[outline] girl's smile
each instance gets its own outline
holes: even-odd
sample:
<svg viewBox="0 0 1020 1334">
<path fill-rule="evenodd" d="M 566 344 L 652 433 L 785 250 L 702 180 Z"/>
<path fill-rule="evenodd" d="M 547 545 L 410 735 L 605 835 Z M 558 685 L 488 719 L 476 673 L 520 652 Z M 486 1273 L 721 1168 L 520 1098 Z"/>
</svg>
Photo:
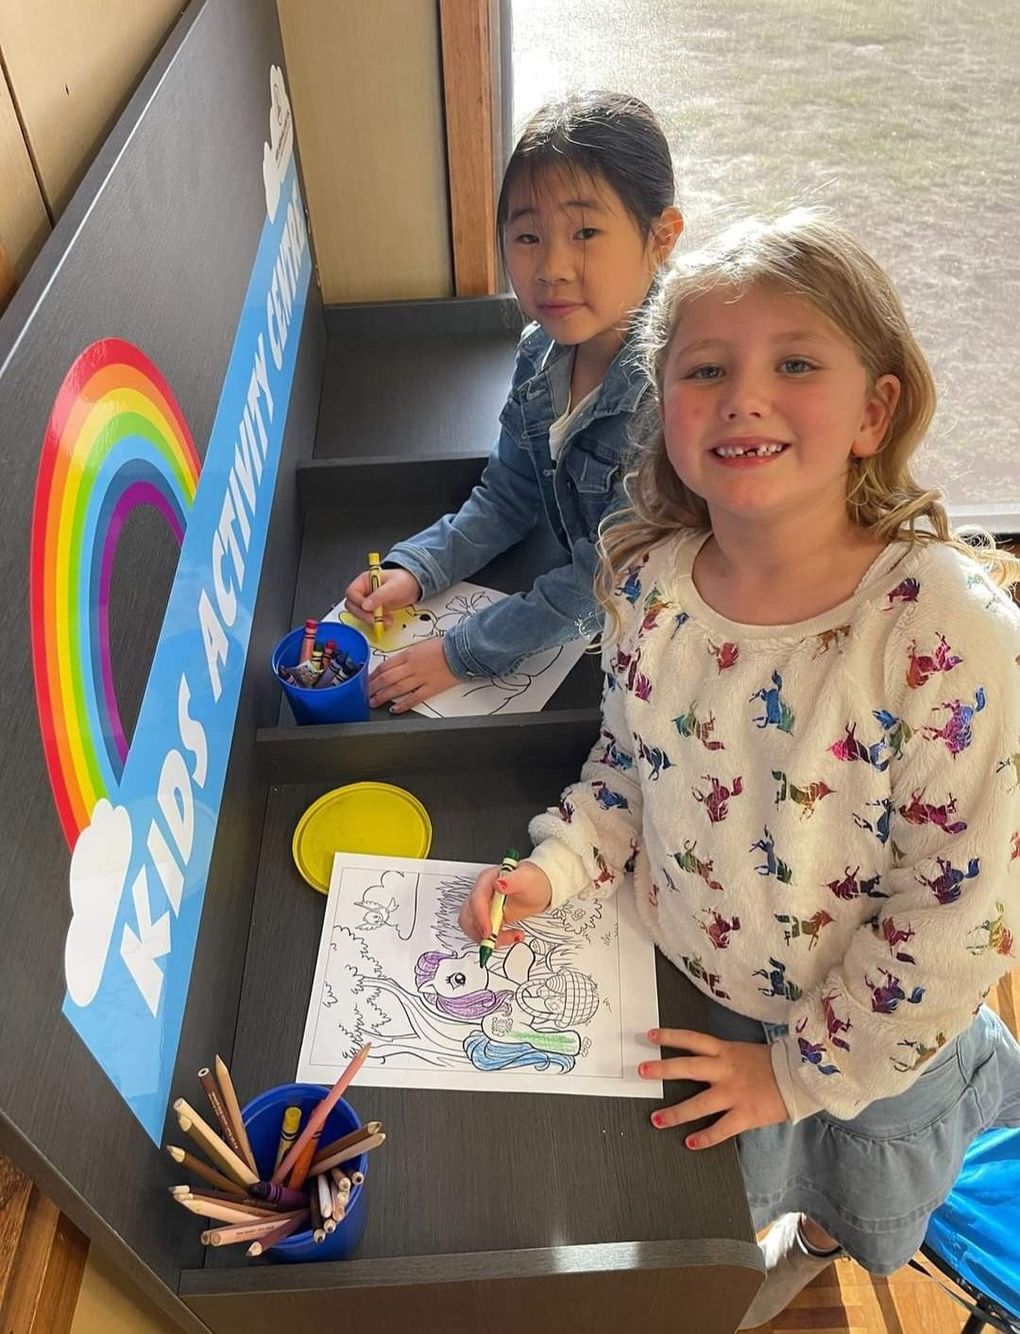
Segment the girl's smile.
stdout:
<svg viewBox="0 0 1020 1334">
<path fill-rule="evenodd" d="M 725 465 L 735 467 L 756 465 L 777 457 L 787 449 L 787 443 L 754 436 L 727 439 L 714 446 L 713 453 Z"/>
</svg>

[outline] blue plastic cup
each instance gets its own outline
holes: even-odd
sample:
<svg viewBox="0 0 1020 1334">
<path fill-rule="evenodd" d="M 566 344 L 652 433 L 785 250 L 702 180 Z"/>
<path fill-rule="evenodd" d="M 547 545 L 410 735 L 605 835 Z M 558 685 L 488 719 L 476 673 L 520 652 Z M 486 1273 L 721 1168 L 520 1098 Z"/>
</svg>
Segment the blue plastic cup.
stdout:
<svg viewBox="0 0 1020 1334">
<path fill-rule="evenodd" d="M 370 652 L 367 639 L 357 630 L 343 623 L 323 621 L 316 627 L 316 642 L 323 643 L 331 639 L 360 667 L 353 678 L 320 689 L 298 686 L 279 677 L 280 666 L 292 667 L 297 665 L 304 634 L 304 627 L 293 630 L 278 643 L 272 655 L 272 668 L 286 695 L 298 724 L 320 724 L 367 721 L 369 717 L 368 682 Z"/>
<path fill-rule="evenodd" d="M 242 1110 L 242 1118 L 262 1181 L 269 1180 L 273 1172 L 284 1112 L 291 1105 L 302 1109 L 302 1124 L 330 1090 L 327 1086 L 293 1083 L 267 1090 L 250 1101 Z M 365 1226 L 365 1209 L 363 1185 L 353 1185 L 343 1219 L 321 1243 L 314 1242 L 311 1229 L 296 1231 L 265 1253 L 271 1258 L 286 1262 L 345 1259 L 360 1242 Z M 319 1142 L 324 1145 L 360 1127 L 361 1123 L 353 1108 L 341 1098 L 326 1120 Z M 346 1170 L 366 1173 L 368 1154 L 363 1154 L 343 1165 Z"/>
</svg>

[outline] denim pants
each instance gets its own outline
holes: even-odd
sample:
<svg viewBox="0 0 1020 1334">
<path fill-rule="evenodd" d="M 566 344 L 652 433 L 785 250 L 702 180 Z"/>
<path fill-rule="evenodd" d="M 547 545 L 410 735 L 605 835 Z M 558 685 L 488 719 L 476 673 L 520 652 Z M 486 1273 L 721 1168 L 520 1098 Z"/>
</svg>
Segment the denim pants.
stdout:
<svg viewBox="0 0 1020 1334">
<path fill-rule="evenodd" d="M 1020 1125 L 1020 1046 L 992 1010 L 982 1007 L 968 1028 L 944 1048 L 907 1092 L 874 1102 L 851 1120 L 841 1121 L 821 1111 L 794 1124 L 788 1122 L 743 1133 L 737 1143 L 754 1225 L 759 1230 L 786 1212 L 806 1213 L 837 1239 L 852 1258 L 873 1274 L 888 1275 L 904 1265 L 921 1245 L 930 1215 L 951 1191 L 969 1142 L 988 1127 Z M 709 1031 L 724 1039 L 769 1042 L 785 1034 L 785 1027 L 763 1024 L 710 1002 Z"/>
</svg>

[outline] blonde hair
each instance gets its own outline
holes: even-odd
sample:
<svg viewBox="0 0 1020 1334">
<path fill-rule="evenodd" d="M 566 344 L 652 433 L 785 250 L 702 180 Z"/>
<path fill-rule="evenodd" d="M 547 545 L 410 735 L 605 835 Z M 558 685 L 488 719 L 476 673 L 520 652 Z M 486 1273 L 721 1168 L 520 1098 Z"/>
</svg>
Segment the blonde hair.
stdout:
<svg viewBox="0 0 1020 1334">
<path fill-rule="evenodd" d="M 765 286 L 804 299 L 835 325 L 854 347 L 872 385 L 884 374 L 896 375 L 902 391 L 877 452 L 870 457 L 850 457 L 846 501 L 849 519 L 878 538 L 911 542 L 938 541 L 953 546 L 980 562 L 998 585 L 1008 587 L 1020 580 L 1020 561 L 998 547 L 983 529 L 968 529 L 966 538 L 952 529 L 938 490 L 921 488 L 910 473 L 909 460 L 923 438 L 935 411 L 936 391 L 927 360 L 911 332 L 899 298 L 885 273 L 846 230 L 815 209 L 799 208 L 771 222 L 753 218 L 731 225 L 706 247 L 674 259 L 651 298 L 639 340 L 647 373 L 661 408 L 664 369 L 675 327 L 690 303 L 721 286 L 738 294 L 753 286 Z M 598 545 L 601 559 L 595 588 L 615 634 L 620 630 L 613 592 L 626 568 L 650 547 L 679 530 L 710 531 L 707 503 L 679 479 L 666 453 L 660 411 L 657 428 L 650 431 L 625 482 L 630 505 L 607 516 L 600 525 Z"/>
</svg>

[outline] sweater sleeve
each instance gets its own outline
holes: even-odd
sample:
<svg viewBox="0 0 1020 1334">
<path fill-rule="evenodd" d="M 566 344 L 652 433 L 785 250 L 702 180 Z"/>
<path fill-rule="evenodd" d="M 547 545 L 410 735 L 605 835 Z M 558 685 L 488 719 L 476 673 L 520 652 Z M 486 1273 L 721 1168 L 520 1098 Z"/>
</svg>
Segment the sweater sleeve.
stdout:
<svg viewBox="0 0 1020 1334">
<path fill-rule="evenodd" d="M 558 808 L 551 808 L 532 819 L 528 831 L 536 847 L 529 858 L 546 872 L 552 885 L 552 907 L 571 897 L 606 898 L 614 894 L 624 876 L 632 872 L 640 845 L 642 821 L 642 794 L 634 740 L 625 718 L 626 687 L 616 674 L 626 657 L 616 642 L 603 644 L 602 657 L 604 679 L 601 733 L 583 766 L 578 781 L 564 790 Z M 621 643 L 626 639 L 633 617 L 625 615 Z"/>
<path fill-rule="evenodd" d="M 908 1090 L 939 1050 L 965 1029 L 988 992 L 1014 964 L 1014 939 L 1020 930 L 1020 658 L 1020 616 L 1011 602 L 986 583 L 972 596 L 972 575 L 965 594 L 949 587 L 929 603 L 917 606 L 888 640 L 884 686 L 891 708 L 874 711 L 881 724 L 902 722 L 904 743 L 898 757 L 890 759 L 892 866 L 882 878 L 883 901 L 876 917 L 858 929 L 840 963 L 791 1009 L 788 1034 L 771 1049 L 776 1078 L 793 1120 L 822 1109 L 842 1119 L 852 1118 L 871 1102 Z"/>
</svg>

